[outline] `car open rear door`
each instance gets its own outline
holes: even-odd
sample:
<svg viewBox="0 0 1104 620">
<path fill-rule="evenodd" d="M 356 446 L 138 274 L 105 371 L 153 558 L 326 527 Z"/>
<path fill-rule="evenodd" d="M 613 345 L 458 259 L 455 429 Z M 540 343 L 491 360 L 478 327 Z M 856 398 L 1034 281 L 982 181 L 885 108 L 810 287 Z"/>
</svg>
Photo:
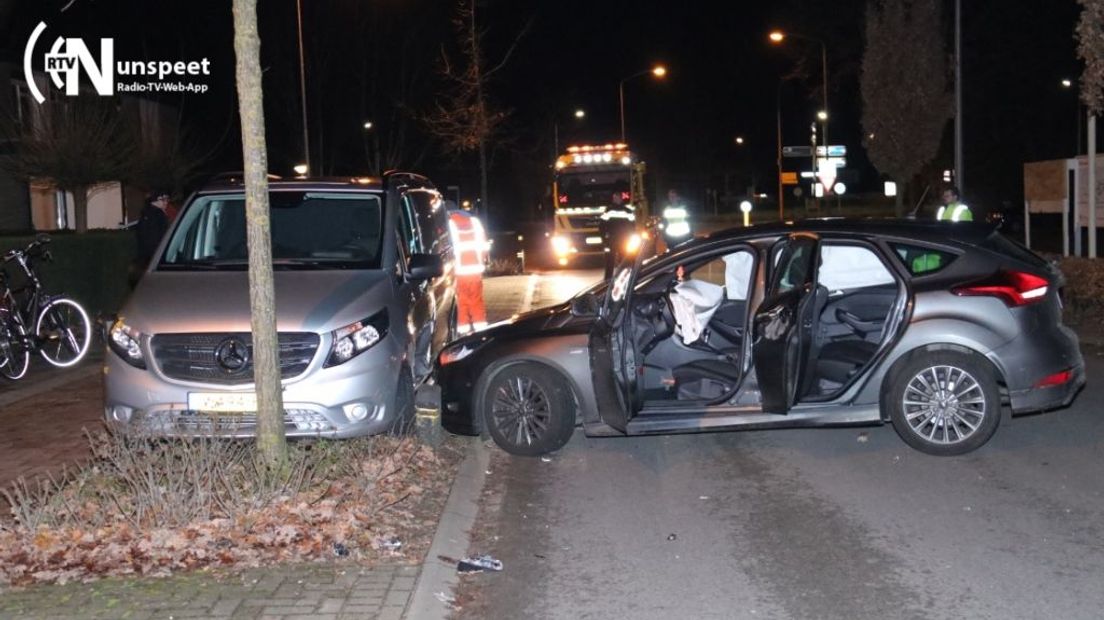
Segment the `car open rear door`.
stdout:
<svg viewBox="0 0 1104 620">
<path fill-rule="evenodd" d="M 790 236 L 776 252 L 765 296 L 754 317 L 753 359 L 761 395 L 763 412 L 785 414 L 799 397 L 798 391 L 807 368 L 806 354 L 812 338 L 815 319 L 813 310 L 816 296 L 816 272 L 819 254 L 819 239 L 816 235 L 800 233 Z"/>
<path fill-rule="evenodd" d="M 589 347 L 592 381 L 600 415 L 604 422 L 619 431 L 626 432 L 628 422 L 635 411 L 634 395 L 636 378 L 636 356 L 632 338 L 628 336 L 630 314 L 628 310 L 644 250 L 643 246 L 635 255 L 626 258 L 615 270 L 589 337 Z"/>
</svg>

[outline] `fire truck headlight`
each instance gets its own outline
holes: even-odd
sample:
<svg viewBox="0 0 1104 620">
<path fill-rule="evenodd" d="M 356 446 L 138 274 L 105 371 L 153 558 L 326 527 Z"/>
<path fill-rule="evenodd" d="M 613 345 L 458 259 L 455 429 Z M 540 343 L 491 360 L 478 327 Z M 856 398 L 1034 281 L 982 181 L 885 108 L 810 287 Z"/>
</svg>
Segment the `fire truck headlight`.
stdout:
<svg viewBox="0 0 1104 620">
<path fill-rule="evenodd" d="M 558 236 L 554 236 L 552 239 L 552 246 L 554 253 L 558 256 L 565 256 L 571 251 L 571 244 L 569 238 Z"/>
</svg>

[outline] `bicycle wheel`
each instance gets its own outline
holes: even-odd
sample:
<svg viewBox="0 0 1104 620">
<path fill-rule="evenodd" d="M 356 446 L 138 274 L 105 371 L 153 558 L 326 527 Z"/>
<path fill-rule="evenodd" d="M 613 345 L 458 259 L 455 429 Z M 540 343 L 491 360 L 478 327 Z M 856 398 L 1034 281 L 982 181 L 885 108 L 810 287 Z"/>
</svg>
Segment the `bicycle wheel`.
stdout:
<svg viewBox="0 0 1104 620">
<path fill-rule="evenodd" d="M 86 312 L 77 302 L 67 298 L 58 298 L 51 301 L 40 311 L 36 324 L 35 332 L 39 352 L 46 361 L 55 366 L 68 367 L 78 363 L 88 351 L 92 334 L 91 325 Z"/>
<path fill-rule="evenodd" d="M 24 377 L 29 367 L 30 352 L 27 346 L 26 331 L 22 323 L 11 321 L 0 325 L 0 374 L 10 380 L 17 380 Z"/>
</svg>

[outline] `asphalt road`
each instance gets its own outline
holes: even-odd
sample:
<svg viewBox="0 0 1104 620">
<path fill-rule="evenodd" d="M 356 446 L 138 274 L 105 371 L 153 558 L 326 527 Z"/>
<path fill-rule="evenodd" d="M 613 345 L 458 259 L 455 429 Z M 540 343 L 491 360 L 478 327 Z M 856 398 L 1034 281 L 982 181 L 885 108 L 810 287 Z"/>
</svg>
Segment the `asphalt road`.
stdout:
<svg viewBox="0 0 1104 620">
<path fill-rule="evenodd" d="M 471 551 L 490 553 L 504 562 L 505 571 L 466 577 L 458 593 L 464 618 L 1100 618 L 1104 613 L 1104 421 L 1099 404 L 1104 398 L 1104 349 L 1085 348 L 1089 385 L 1070 409 L 1011 420 L 983 449 L 959 458 L 932 458 L 908 448 L 889 427 L 768 431 L 638 438 L 586 439 L 581 432 L 548 461 L 513 457 L 495 449 Z"/>
</svg>

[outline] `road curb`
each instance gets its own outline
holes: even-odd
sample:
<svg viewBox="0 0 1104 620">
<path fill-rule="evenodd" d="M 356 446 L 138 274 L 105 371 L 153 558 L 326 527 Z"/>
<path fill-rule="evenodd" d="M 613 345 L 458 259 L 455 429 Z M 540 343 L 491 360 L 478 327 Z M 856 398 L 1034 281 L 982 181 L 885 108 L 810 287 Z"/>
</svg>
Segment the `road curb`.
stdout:
<svg viewBox="0 0 1104 620">
<path fill-rule="evenodd" d="M 9 384 L 10 388 L 0 391 L 0 407 L 5 407 L 12 404 L 65 386 L 71 383 L 102 373 L 102 361 L 91 361 L 76 368 L 60 370 L 52 369 L 56 375 L 44 378 L 39 378 L 23 383 Z"/>
<path fill-rule="evenodd" d="M 490 456 L 480 437 L 470 437 L 467 451 L 453 484 L 430 548 L 427 553 L 413 593 L 403 616 L 411 620 L 444 620 L 451 613 L 451 606 L 436 597 L 439 592 L 451 597 L 453 588 L 458 582 L 455 563 L 441 560 L 441 556 L 458 559 L 466 555 L 470 543 L 471 531 L 477 516 L 480 496 L 485 482 Z"/>
</svg>

